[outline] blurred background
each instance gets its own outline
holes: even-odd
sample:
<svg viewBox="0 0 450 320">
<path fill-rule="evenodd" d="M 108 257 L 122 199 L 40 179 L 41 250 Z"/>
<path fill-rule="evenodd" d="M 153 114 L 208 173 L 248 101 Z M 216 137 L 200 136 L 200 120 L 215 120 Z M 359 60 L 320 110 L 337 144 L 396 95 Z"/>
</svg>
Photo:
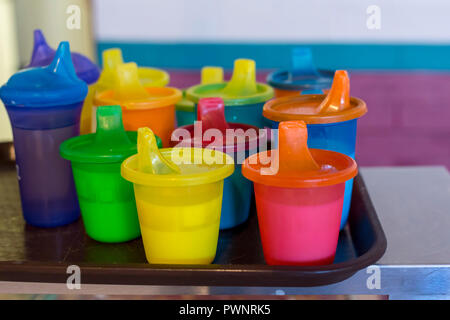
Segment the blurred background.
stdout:
<svg viewBox="0 0 450 320">
<path fill-rule="evenodd" d="M 31 56 L 34 28 L 42 29 L 50 45 L 56 48 L 60 41 L 69 40 L 73 51 L 84 53 L 101 64 L 101 50 L 113 47 L 121 47 L 125 61 L 134 61 L 140 65 L 164 68 L 171 73 L 171 85 L 182 88 L 199 83 L 200 78 L 199 69 L 206 65 L 215 65 L 230 69 L 235 58 L 250 58 L 256 61 L 259 81 L 264 81 L 268 71 L 289 67 L 292 47 L 301 46 L 311 47 L 316 67 L 349 70 L 351 78 L 351 94 L 366 101 L 369 111 L 359 122 L 357 151 L 359 164 L 363 166 L 414 165 L 445 165 L 450 169 L 450 31 L 448 17 L 450 2 L 445 0 L 340 0 L 299 1 L 295 0 L 163 0 L 0 0 L 0 83 L 6 82 L 10 75 L 29 62 Z M 8 117 L 4 109 L 0 105 L 0 142 L 12 140 Z M 73 23 L 73 19 L 78 17 L 79 25 Z"/>
</svg>

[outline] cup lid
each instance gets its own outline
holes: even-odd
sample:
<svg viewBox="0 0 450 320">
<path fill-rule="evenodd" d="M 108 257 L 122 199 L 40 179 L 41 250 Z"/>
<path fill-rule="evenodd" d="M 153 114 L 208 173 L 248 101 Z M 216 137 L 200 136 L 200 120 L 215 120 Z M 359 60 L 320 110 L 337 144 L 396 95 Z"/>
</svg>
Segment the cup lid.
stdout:
<svg viewBox="0 0 450 320">
<path fill-rule="evenodd" d="M 114 73 L 114 88 L 112 89 L 99 92 L 95 95 L 94 103 L 98 106 L 118 104 L 124 108 L 137 109 L 142 109 L 164 107 L 173 105 L 182 98 L 181 91 L 175 88 L 165 87 L 145 87 L 140 83 L 138 73 L 138 66 L 134 63 L 123 63 L 125 64 L 118 65 Z"/>
<path fill-rule="evenodd" d="M 0 96 L 3 102 L 7 105 L 34 107 L 47 107 L 67 105 L 82 102 L 86 96 L 88 89 L 86 83 L 81 80 L 76 76 L 70 53 L 70 47 L 68 42 L 61 42 L 50 65 L 43 67 L 39 67 L 27 69 L 18 72 L 11 76 L 7 83 L 0 88 Z"/>
<path fill-rule="evenodd" d="M 222 67 L 210 66 L 206 66 L 201 69 L 201 84 L 211 84 L 220 83 L 224 81 L 224 71 Z"/>
<path fill-rule="evenodd" d="M 32 56 L 29 64 L 26 68 L 36 67 L 47 66 L 51 63 L 55 55 L 55 50 L 48 45 L 44 36 L 40 29 L 34 29 L 34 42 Z M 89 85 L 97 81 L 99 77 L 100 73 L 98 66 L 87 57 L 79 53 L 72 52 L 71 56 L 72 60 L 77 76 Z"/>
<path fill-rule="evenodd" d="M 83 135 L 71 138 L 63 142 L 60 146 L 60 153 L 62 157 L 73 162 L 94 163 L 112 163 L 121 162 L 131 155 L 136 153 L 137 149 L 137 133 L 134 131 L 125 131 L 122 122 L 122 111 L 120 106 L 102 106 L 97 109 L 97 128 L 95 133 Z M 157 138 L 158 147 L 162 147 L 161 139 Z"/>
<path fill-rule="evenodd" d="M 202 84 L 191 87 L 186 91 L 186 97 L 196 103 L 202 98 L 211 97 L 220 97 L 223 99 L 226 106 L 253 104 L 263 102 L 273 97 L 273 89 L 268 85 L 256 82 L 255 60 L 247 59 L 237 59 L 234 63 L 234 67 L 232 77 L 230 81 L 226 82 L 211 84 Z"/>
<path fill-rule="evenodd" d="M 327 95 L 322 94 L 316 95 L 303 95 L 282 97 L 269 101 L 264 105 L 263 112 L 264 117 L 274 121 L 302 120 L 308 124 L 319 124 L 332 123 L 346 121 L 358 118 L 362 116 L 368 111 L 365 102 L 358 98 L 350 97 L 350 84 L 347 71 L 341 70 L 336 70 L 333 82 L 330 90 Z"/>
<path fill-rule="evenodd" d="M 197 122 L 192 125 L 186 125 L 175 129 L 172 135 L 172 141 L 178 141 L 176 146 L 212 148 L 228 153 L 243 150 L 256 149 L 258 145 L 258 140 L 266 136 L 265 130 L 250 125 L 237 123 L 228 123 L 225 118 L 224 107 L 224 102 L 222 98 L 203 98 L 199 100 L 197 110 Z M 188 137 L 183 137 L 186 133 L 185 129 L 189 133 Z M 199 131 L 195 126 L 202 126 Z M 197 138 L 196 134 L 200 135 Z"/>
<path fill-rule="evenodd" d="M 314 64 L 310 48 L 299 47 L 292 50 L 291 70 L 281 70 L 270 73 L 267 78 L 268 84 L 275 88 L 286 90 L 298 91 L 311 90 L 318 90 L 329 89 L 331 85 L 334 73 L 334 71 L 330 70 L 317 69 Z"/>
<path fill-rule="evenodd" d="M 224 75 L 223 68 L 219 67 L 211 66 L 206 66 L 201 69 L 201 84 L 206 84 L 219 83 L 223 82 Z M 195 103 L 186 97 L 186 91 L 183 91 L 183 98 L 176 105 L 176 109 L 180 111 L 194 112 L 195 108 Z"/>
<path fill-rule="evenodd" d="M 294 188 L 306 188 L 333 185 L 342 183 L 356 176 L 357 172 L 357 164 L 352 158 L 343 154 L 337 152 L 319 149 L 308 149 L 307 144 L 307 131 L 306 124 L 302 121 L 286 121 L 279 124 L 279 133 L 278 149 L 258 153 L 253 155 L 246 159 L 242 167 L 242 174 L 248 179 L 257 183 L 279 187 Z"/>
<path fill-rule="evenodd" d="M 121 50 L 117 48 L 113 48 L 102 51 L 103 70 L 102 69 L 98 83 L 99 89 L 109 89 L 114 87 L 115 79 L 115 71 L 118 66 L 124 63 Z M 138 77 L 141 84 L 145 87 L 151 86 L 152 87 L 162 87 L 166 86 L 169 82 L 170 78 L 168 73 L 160 69 L 154 68 L 142 67 L 138 67 Z"/>
<path fill-rule="evenodd" d="M 123 162 L 121 168 L 121 174 L 127 180 L 137 184 L 162 187 L 173 186 L 173 187 L 188 186 L 211 183 L 219 181 L 231 175 L 234 170 L 234 163 L 232 158 L 224 153 L 213 149 L 191 148 L 176 148 L 158 149 L 156 143 L 155 137 L 150 128 L 138 128 L 138 153 L 130 157 Z"/>
</svg>

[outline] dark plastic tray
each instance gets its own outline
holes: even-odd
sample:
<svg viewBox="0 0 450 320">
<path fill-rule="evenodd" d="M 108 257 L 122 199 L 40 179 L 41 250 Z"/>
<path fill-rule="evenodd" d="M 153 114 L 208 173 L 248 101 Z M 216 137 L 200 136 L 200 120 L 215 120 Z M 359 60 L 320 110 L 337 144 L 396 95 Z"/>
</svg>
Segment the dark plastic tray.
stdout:
<svg viewBox="0 0 450 320">
<path fill-rule="evenodd" d="M 386 239 L 361 176 L 356 176 L 348 226 L 340 233 L 336 259 L 332 265 L 317 267 L 271 266 L 265 264 L 259 235 L 257 218 L 254 205 L 249 221 L 240 227 L 220 233 L 216 259 L 212 265 L 179 266 L 169 265 L 151 265 L 146 263 L 143 247 L 140 239 L 121 244 L 103 244 L 86 237 L 81 219 L 68 226 L 50 229 L 36 228 L 25 224 L 22 217 L 14 162 L 0 162 L 0 281 L 46 282 L 65 283 L 67 279 L 67 267 L 72 264 L 81 266 L 82 283 L 113 284 L 222 286 L 276 286 L 285 287 L 316 286 L 339 282 L 351 276 L 359 270 L 373 264 L 384 254 L 386 247 Z M 3 145 L 3 154 L 9 154 L 6 150 Z"/>
</svg>

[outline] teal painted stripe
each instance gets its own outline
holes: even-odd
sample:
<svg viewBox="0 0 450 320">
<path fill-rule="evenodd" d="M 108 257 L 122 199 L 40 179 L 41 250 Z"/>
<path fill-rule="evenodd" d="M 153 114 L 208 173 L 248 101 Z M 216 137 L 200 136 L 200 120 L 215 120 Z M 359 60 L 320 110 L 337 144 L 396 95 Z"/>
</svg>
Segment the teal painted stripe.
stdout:
<svg viewBox="0 0 450 320">
<path fill-rule="evenodd" d="M 125 61 L 134 61 L 140 65 L 166 68 L 197 69 L 207 65 L 216 65 L 231 68 L 235 58 L 250 58 L 256 61 L 258 69 L 285 68 L 289 67 L 291 50 L 298 45 L 307 46 L 312 49 L 316 65 L 322 68 L 337 69 L 354 69 L 397 70 L 422 69 L 439 70 L 450 70 L 450 45 L 399 45 L 377 44 L 247 44 L 176 44 L 142 43 L 98 42 L 99 61 L 101 61 L 101 51 L 108 48 L 117 47 L 122 48 Z"/>
</svg>

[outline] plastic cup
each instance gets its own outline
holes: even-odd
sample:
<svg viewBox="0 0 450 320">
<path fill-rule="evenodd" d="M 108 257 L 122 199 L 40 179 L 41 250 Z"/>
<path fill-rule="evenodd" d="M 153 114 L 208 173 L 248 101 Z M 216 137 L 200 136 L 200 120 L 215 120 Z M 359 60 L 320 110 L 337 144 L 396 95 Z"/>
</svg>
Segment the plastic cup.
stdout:
<svg viewBox="0 0 450 320">
<path fill-rule="evenodd" d="M 99 79 L 100 73 L 98 66 L 87 57 L 78 53 L 74 52 L 71 55 L 76 74 L 82 80 L 88 85 L 88 93 L 85 99 L 82 111 L 80 125 L 80 132 L 83 134 L 91 132 L 87 130 L 85 121 L 83 119 L 87 109 L 91 108 L 97 80 Z M 49 66 L 55 55 L 55 50 L 48 45 L 42 32 L 39 28 L 34 31 L 34 44 L 33 51 L 30 63 L 26 68 L 34 67 Z"/>
<path fill-rule="evenodd" d="M 179 101 L 182 97 L 181 91 L 177 89 L 168 87 L 145 87 L 140 83 L 138 75 L 138 69 L 136 63 L 128 63 L 117 66 L 115 73 L 115 88 L 96 93 L 94 101 L 95 107 L 106 105 L 120 105 L 122 108 L 122 113 L 124 128 L 128 131 L 135 131 L 139 128 L 144 127 L 150 127 L 161 139 L 164 146 L 169 146 L 170 136 L 175 127 L 175 103 Z"/>
<path fill-rule="evenodd" d="M 124 159 L 137 152 L 136 142 L 137 134 L 132 131 L 126 132 L 123 127 L 120 106 L 103 106 L 97 109 L 97 130 L 95 134 L 82 135 L 63 142 L 60 147 L 61 156 L 71 162 L 79 202 L 84 225 L 88 236 L 97 241 L 113 243 L 129 241 L 140 236 L 140 231 L 133 189 L 133 185 L 121 177 L 120 166 Z"/>
<path fill-rule="evenodd" d="M 313 62 L 312 53 L 309 48 L 299 47 L 292 50 L 291 70 L 280 70 L 270 73 L 267 78 L 267 82 L 274 90 L 274 94 L 275 98 L 287 96 L 297 96 L 300 94 L 318 94 L 327 93 L 327 92 L 331 86 L 334 71 L 329 70 L 317 69 Z"/>
<path fill-rule="evenodd" d="M 345 187 L 344 183 L 355 176 L 357 172 L 356 162 L 352 158 L 336 152 L 318 149 L 307 149 L 307 131 L 305 123 L 301 121 L 288 121 L 280 123 L 278 149 L 256 154 L 246 159 L 243 166 L 243 175 L 254 182 L 258 220 L 265 259 L 268 264 L 275 265 L 323 265 L 332 263 L 336 253 Z"/>
<path fill-rule="evenodd" d="M 266 118 L 272 121 L 272 127 L 277 129 L 279 121 L 296 120 L 302 120 L 306 122 L 308 127 L 308 146 L 311 148 L 316 148 L 340 152 L 355 159 L 355 152 L 357 125 L 357 119 L 362 116 L 368 111 L 364 101 L 350 96 L 350 88 L 349 79 L 346 71 L 336 71 L 332 87 L 328 95 L 304 95 L 293 97 L 284 97 L 275 99 L 267 103 L 264 107 L 263 113 Z M 341 224 L 341 230 L 345 227 L 349 214 L 353 184 L 353 180 L 346 181 L 345 196 Z"/>
<path fill-rule="evenodd" d="M 81 134 L 85 134 L 95 132 L 96 128 L 96 108 L 93 107 L 95 93 L 107 90 L 114 89 L 115 85 L 115 73 L 118 66 L 124 64 L 121 50 L 117 48 L 102 51 L 102 56 L 103 68 L 101 72 L 100 77 L 93 89 L 93 93 L 91 99 L 86 99 L 81 116 L 80 125 L 80 130 Z M 138 67 L 138 78 L 142 86 L 147 87 L 164 87 L 169 83 L 170 78 L 168 73 L 160 69 L 144 67 Z"/>
<path fill-rule="evenodd" d="M 193 124 L 196 119 L 197 112 L 195 103 L 186 98 L 186 93 L 184 89 L 183 94 L 183 99 L 179 101 L 176 105 L 176 111 L 177 125 L 182 126 L 186 125 Z M 223 82 L 223 68 L 217 67 L 208 66 L 202 68 L 201 73 L 201 84 L 219 83 Z"/>
<path fill-rule="evenodd" d="M 129 181 L 133 182 L 142 238 L 147 259 L 149 263 L 167 264 L 210 264 L 215 257 L 218 239 L 223 188 L 223 180 L 232 174 L 234 169 L 233 159 L 220 151 L 196 148 L 172 148 L 158 150 L 152 131 L 147 128 L 139 128 L 138 133 L 138 154 L 126 159 L 122 165 L 122 176 Z"/>
<path fill-rule="evenodd" d="M 79 134 L 79 119 L 83 102 L 88 90 L 87 85 L 76 76 L 69 50 L 69 42 L 61 42 L 53 60 L 49 66 L 29 69 L 16 73 L 0 89 L 0 97 L 4 103 L 11 121 L 13 131 L 17 170 L 24 218 L 31 225 L 43 227 L 52 227 L 64 225 L 72 222 L 78 218 L 80 212 L 71 170 L 70 163 L 59 156 L 59 146 L 61 142 Z"/>
<path fill-rule="evenodd" d="M 265 131 L 254 126 L 244 124 L 232 123 L 227 123 L 224 114 L 224 103 L 222 98 L 201 98 L 198 104 L 197 121 L 194 125 L 183 126 L 175 130 L 172 136 L 172 146 L 212 148 L 226 153 L 234 159 L 235 165 L 235 170 L 233 174 L 224 180 L 224 191 L 223 196 L 220 229 L 227 229 L 235 227 L 243 223 L 248 219 L 253 190 L 253 184 L 242 176 L 241 165 L 245 158 L 257 152 L 259 142 L 258 140 L 266 137 Z M 212 134 L 220 134 L 222 138 L 214 138 Z"/>
<path fill-rule="evenodd" d="M 267 125 L 266 121 L 262 116 L 262 109 L 265 102 L 273 97 L 273 89 L 268 85 L 256 82 L 255 61 L 247 59 L 237 59 L 234 63 L 234 68 L 232 77 L 230 81 L 219 83 L 193 86 L 186 90 L 186 98 L 197 104 L 200 98 L 215 97 L 219 97 L 223 99 L 225 104 L 225 117 L 228 122 L 248 124 L 259 128 L 263 128 Z"/>
</svg>

